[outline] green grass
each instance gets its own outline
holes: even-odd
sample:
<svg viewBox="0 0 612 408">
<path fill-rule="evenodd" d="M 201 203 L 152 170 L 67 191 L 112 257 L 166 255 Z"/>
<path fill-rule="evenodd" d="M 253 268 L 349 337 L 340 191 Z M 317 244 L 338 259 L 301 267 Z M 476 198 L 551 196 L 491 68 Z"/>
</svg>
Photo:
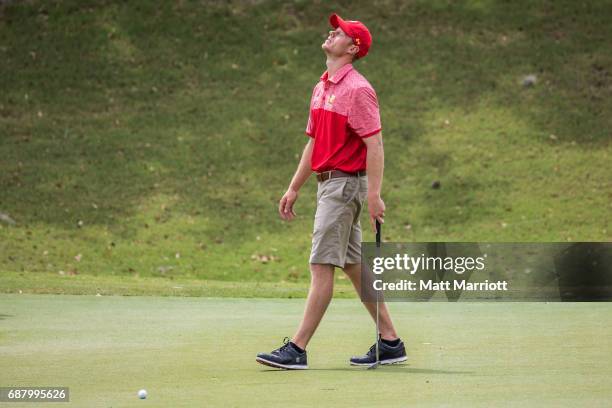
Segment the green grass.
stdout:
<svg viewBox="0 0 612 408">
<path fill-rule="evenodd" d="M 308 283 L 229 281 L 203 280 L 201 279 L 144 277 L 113 275 L 61 275 L 49 273 L 3 272 L 0 276 L 0 293 L 41 294 L 97 295 L 104 296 L 136 296 L 140 295 L 159 296 L 185 296 L 259 298 L 305 298 L 308 291 Z M 357 294 L 346 279 L 341 279 L 343 275 L 337 275 L 334 287 L 334 296 L 338 298 L 356 298 Z"/>
<path fill-rule="evenodd" d="M 306 185 L 297 204 L 298 220 L 287 225 L 276 215 L 276 203 L 286 188 L 306 139 L 304 133 L 311 90 L 325 67 L 320 45 L 328 28 L 325 17 L 332 11 L 367 22 L 375 37 L 370 56 L 355 64 L 378 91 L 386 150 L 386 175 L 382 193 L 387 205 L 384 239 L 399 241 L 611 241 L 612 179 L 610 171 L 612 127 L 612 4 L 608 1 L 379 1 L 321 2 L 267 0 L 254 2 L 48 1 L 14 1 L 0 9 L 0 210 L 18 222 L 14 227 L 0 222 L 0 271 L 194 279 L 232 281 L 306 283 L 309 278 L 307 264 L 314 207 L 314 180 Z M 520 79 L 531 72 L 539 76 L 534 88 L 522 88 Z M 442 182 L 439 191 L 430 187 L 433 180 Z"/>
<path fill-rule="evenodd" d="M 609 379 L 612 374 L 609 355 L 612 330 L 606 322 L 611 311 L 608 303 L 515 303 L 493 304 L 461 303 L 391 304 L 395 322 L 407 345 L 410 363 L 372 371 L 347 366 L 349 355 L 365 352 L 372 342 L 373 326 L 357 300 L 335 300 L 308 349 L 310 370 L 301 372 L 275 371 L 254 362 L 255 353 L 277 347 L 284 335 L 291 335 L 302 312 L 303 300 L 151 297 L 113 297 L 38 295 L 0 295 L 0 383 L 4 386 L 58 385 L 70 387 L 71 406 L 85 407 L 134 406 L 168 407 L 205 406 L 409 406 L 430 407 L 553 406 L 558 407 L 607 406 L 612 398 Z M 149 391 L 149 400 L 139 401 L 135 393 L 143 387 Z"/>
</svg>

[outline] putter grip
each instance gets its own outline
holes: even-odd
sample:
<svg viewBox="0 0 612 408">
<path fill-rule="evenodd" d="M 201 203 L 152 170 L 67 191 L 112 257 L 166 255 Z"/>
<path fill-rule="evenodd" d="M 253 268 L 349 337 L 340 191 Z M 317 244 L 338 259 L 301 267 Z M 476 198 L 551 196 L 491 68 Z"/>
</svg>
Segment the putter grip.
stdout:
<svg viewBox="0 0 612 408">
<path fill-rule="evenodd" d="M 380 247 L 381 245 L 381 231 L 382 227 L 379 221 L 377 220 L 375 221 L 376 225 L 376 247 Z"/>
</svg>

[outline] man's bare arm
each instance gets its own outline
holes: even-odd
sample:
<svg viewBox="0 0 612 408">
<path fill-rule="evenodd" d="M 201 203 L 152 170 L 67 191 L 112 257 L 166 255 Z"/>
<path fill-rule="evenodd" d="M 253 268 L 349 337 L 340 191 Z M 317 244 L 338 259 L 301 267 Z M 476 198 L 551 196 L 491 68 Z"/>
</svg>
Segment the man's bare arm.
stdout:
<svg viewBox="0 0 612 408">
<path fill-rule="evenodd" d="M 367 166 L 368 188 L 368 207 L 370 215 L 370 222 L 374 231 L 376 231 L 375 220 L 377 220 L 382 224 L 384 221 L 385 204 L 381 198 L 381 191 L 384 168 L 384 152 L 381 132 L 374 135 L 363 139 L 367 149 Z"/>
<path fill-rule="evenodd" d="M 310 138 L 304 149 L 297 169 L 288 188 L 297 192 L 309 177 L 312 173 L 311 168 L 311 160 L 313 145 L 313 140 L 314 139 Z"/>
<path fill-rule="evenodd" d="M 279 203 L 279 213 L 281 218 L 285 220 L 291 220 L 296 216 L 293 207 L 298 195 L 299 190 L 312 173 L 311 168 L 311 160 L 313 145 L 313 139 L 311 138 L 306 145 L 304 149 L 297 169 L 286 192 L 281 199 Z"/>
</svg>

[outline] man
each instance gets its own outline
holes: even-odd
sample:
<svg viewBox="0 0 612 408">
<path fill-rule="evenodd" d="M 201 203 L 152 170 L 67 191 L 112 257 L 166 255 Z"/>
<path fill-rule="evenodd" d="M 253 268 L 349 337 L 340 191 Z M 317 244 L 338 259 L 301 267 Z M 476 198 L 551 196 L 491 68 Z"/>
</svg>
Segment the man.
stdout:
<svg viewBox="0 0 612 408">
<path fill-rule="evenodd" d="M 363 202 L 367 195 L 370 223 L 375 231 L 375 220 L 383 222 L 385 206 L 380 196 L 383 173 L 383 146 L 377 97 L 371 85 L 351 64 L 355 60 L 365 57 L 369 50 L 372 39 L 368 29 L 361 22 L 344 20 L 332 13 L 329 20 L 333 29 L 322 46 L 327 58 L 327 70 L 313 90 L 306 133 L 310 138 L 304 150 L 297 170 L 279 204 L 279 212 L 282 219 L 290 220 L 295 217 L 294 206 L 300 188 L 314 170 L 317 174 L 318 186 L 316 211 L 310 259 L 311 283 L 301 324 L 291 340 L 285 338 L 285 344 L 270 353 L 258 353 L 256 361 L 269 366 L 287 369 L 308 369 L 306 347 L 322 318 L 332 298 L 334 268 L 339 267 L 349 276 L 357 292 L 361 294 L 361 230 L 359 218 Z M 379 345 L 381 363 L 386 364 L 407 360 L 404 345 L 398 337 L 385 304 L 381 302 Z M 374 344 L 366 355 L 349 359 L 352 365 L 370 365 L 376 361 Z M 369 312 L 375 319 L 376 303 L 364 303 Z"/>
</svg>

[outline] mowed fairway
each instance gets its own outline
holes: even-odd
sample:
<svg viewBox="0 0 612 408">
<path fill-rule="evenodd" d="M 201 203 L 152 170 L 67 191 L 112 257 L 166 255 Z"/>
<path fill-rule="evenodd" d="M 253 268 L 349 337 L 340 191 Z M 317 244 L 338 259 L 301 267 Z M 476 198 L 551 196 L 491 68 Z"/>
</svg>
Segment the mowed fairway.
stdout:
<svg viewBox="0 0 612 408">
<path fill-rule="evenodd" d="M 308 349 L 311 371 L 275 371 L 254 362 L 256 351 L 268 351 L 293 333 L 302 312 L 304 299 L 236 299 L 46 295 L 4 295 L 0 295 L 0 386 L 69 386 L 72 406 L 84 407 L 277 406 L 455 406 L 478 407 L 505 406 L 609 406 L 612 400 L 611 327 L 609 323 L 612 305 L 603 303 L 456 303 L 391 303 L 391 308 L 408 348 L 409 364 L 368 371 L 347 366 L 350 354 L 364 352 L 371 345 L 374 330 L 358 300 L 333 300 L 327 315 Z M 149 399 L 142 401 L 135 395 L 140 388 L 148 389 Z"/>
</svg>

